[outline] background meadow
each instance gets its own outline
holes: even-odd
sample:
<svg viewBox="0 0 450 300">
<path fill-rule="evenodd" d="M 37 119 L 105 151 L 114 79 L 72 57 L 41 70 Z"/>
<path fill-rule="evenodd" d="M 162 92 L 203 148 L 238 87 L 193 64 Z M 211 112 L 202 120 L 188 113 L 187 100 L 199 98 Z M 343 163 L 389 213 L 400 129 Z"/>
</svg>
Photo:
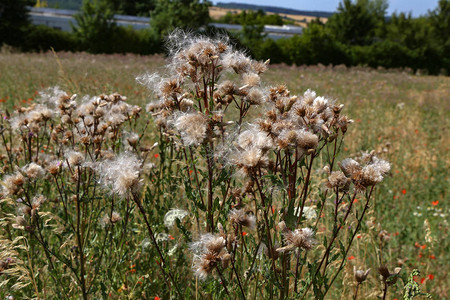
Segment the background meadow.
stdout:
<svg viewBox="0 0 450 300">
<path fill-rule="evenodd" d="M 266 73 L 262 75 L 263 83 L 285 84 L 293 94 L 301 94 L 307 89 L 315 90 L 318 94 L 334 99 L 345 105 L 346 114 L 355 121 L 349 128 L 339 159 L 356 156 L 366 150 L 374 149 L 392 164 L 391 174 L 376 189 L 376 193 L 363 227 L 351 249 L 345 269 L 333 287 L 330 299 L 345 299 L 354 293 L 353 266 L 372 268 L 367 281 L 361 288 L 368 298 L 375 298 L 383 288 L 375 267 L 385 263 L 390 269 L 399 266 L 403 267 L 401 276 L 405 278 L 414 269 L 418 269 L 422 274 L 416 278 L 422 290 L 429 293 L 436 299 L 446 299 L 448 295 L 448 273 L 450 257 L 448 230 L 450 208 L 448 204 L 449 134 L 450 78 L 442 76 L 419 76 L 400 71 L 390 71 L 358 68 L 316 66 L 302 67 L 291 67 L 284 65 L 271 65 Z M 109 55 L 95 55 L 83 53 L 46 53 L 22 54 L 3 51 L 0 55 L 0 95 L 1 109 L 12 111 L 15 106 L 32 104 L 41 90 L 57 85 L 67 92 L 82 95 L 94 95 L 117 92 L 128 97 L 128 103 L 144 106 L 153 96 L 134 80 L 140 73 L 160 71 L 165 62 L 163 56 Z M 153 270 L 148 270 L 145 248 L 137 246 L 122 263 L 129 269 L 119 280 L 114 282 L 114 290 L 107 291 L 115 298 L 140 296 L 147 299 L 160 296 L 154 286 Z M 390 298 L 401 299 L 403 284 L 397 283 L 390 291 Z M 139 228 L 136 224 L 136 232 L 130 238 L 130 242 L 140 246 Z M 183 205 L 183 199 L 176 199 L 161 207 L 169 208 Z M 149 161 L 157 163 L 160 158 L 156 152 Z M 147 130 L 151 132 L 156 127 L 151 123 Z M 0 296 L 5 297 L 8 293 L 0 289 Z M 137 224 L 142 221 L 137 216 L 133 221 Z M 162 216 L 155 216 L 154 221 L 162 220 Z M 145 121 L 147 115 L 143 115 L 140 122 Z M 149 144 L 154 141 L 149 133 Z M 183 237 L 174 235 L 176 240 Z"/>
</svg>

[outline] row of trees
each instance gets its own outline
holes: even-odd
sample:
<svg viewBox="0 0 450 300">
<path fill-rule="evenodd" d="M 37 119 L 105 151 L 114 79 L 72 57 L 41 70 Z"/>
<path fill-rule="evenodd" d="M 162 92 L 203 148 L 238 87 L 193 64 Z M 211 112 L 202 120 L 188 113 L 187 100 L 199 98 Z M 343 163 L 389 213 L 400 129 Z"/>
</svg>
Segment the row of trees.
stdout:
<svg viewBox="0 0 450 300">
<path fill-rule="evenodd" d="M 283 18 L 277 14 L 266 14 L 263 10 L 251 11 L 246 11 L 244 10 L 237 14 L 235 13 L 228 12 L 223 16 L 216 21 L 217 23 L 234 24 L 259 25 L 278 25 L 280 26 L 286 24 L 293 24 L 294 22 L 290 20 Z"/>
<path fill-rule="evenodd" d="M 367 65 L 373 67 L 383 66 L 389 68 L 397 68 L 408 67 L 415 70 L 423 69 L 433 74 L 444 73 L 450 74 L 450 0 L 440 0 L 437 8 L 430 12 L 425 16 L 414 18 L 409 14 L 393 14 L 390 18 L 385 18 L 388 5 L 386 0 L 344 0 L 339 4 L 337 13 L 330 17 L 325 24 L 317 20 L 309 24 L 301 36 L 275 41 L 264 38 L 262 32 L 256 32 L 260 28 L 251 24 L 244 24 L 244 29 L 239 37 L 244 46 L 248 47 L 255 58 L 260 59 L 271 58 L 272 62 L 302 65 L 319 63 L 326 64 Z"/>
<path fill-rule="evenodd" d="M 259 59 L 271 58 L 272 62 L 294 64 L 335 64 L 381 66 L 389 68 L 408 67 L 415 69 L 425 69 L 434 74 L 444 71 L 450 73 L 450 0 L 440 0 L 437 8 L 425 16 L 417 18 L 402 13 L 386 18 L 387 0 L 342 0 L 335 14 L 324 25 L 319 19 L 309 24 L 302 35 L 275 41 L 267 38 L 263 32 L 264 24 L 283 24 L 281 17 L 274 15 L 267 15 L 262 11 L 242 13 L 234 16 L 227 15 L 224 19 L 227 23 L 237 23 L 243 25 L 243 30 L 238 33 L 229 33 L 234 37 L 237 44 L 248 49 L 254 58 Z M 45 27 L 32 26 L 27 22 L 25 5 L 31 5 L 30 0 L 3 0 L 0 4 L 0 43 L 6 43 L 27 50 L 47 50 L 51 46 L 57 50 L 86 51 L 97 53 L 122 53 L 129 52 L 146 54 L 164 51 L 163 42 L 168 33 L 176 28 L 181 28 L 194 30 L 202 28 L 209 32 L 207 25 L 210 21 L 208 8 L 211 2 L 199 0 L 155 0 L 149 1 L 101 0 L 83 1 L 80 14 L 75 17 L 78 25 L 74 27 L 74 34 L 65 33 Z M 136 31 L 132 29 L 116 26 L 113 19 L 114 14 L 121 13 L 126 14 L 145 15 L 150 12 L 151 18 L 150 30 Z"/>
</svg>

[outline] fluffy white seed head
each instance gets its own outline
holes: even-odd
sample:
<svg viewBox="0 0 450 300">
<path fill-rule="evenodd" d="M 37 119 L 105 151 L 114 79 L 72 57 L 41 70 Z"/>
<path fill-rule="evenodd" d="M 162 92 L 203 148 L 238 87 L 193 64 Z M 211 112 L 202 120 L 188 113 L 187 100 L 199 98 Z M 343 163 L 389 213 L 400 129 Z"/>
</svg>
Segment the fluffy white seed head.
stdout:
<svg viewBox="0 0 450 300">
<path fill-rule="evenodd" d="M 181 113 L 176 119 L 174 123 L 174 127 L 179 131 L 184 144 L 187 146 L 197 146 L 201 144 L 205 139 L 207 135 L 207 129 L 208 121 L 205 116 L 199 113 Z"/>
<path fill-rule="evenodd" d="M 111 190 L 111 192 L 123 196 L 130 192 L 134 193 L 138 191 L 141 185 L 140 175 L 141 167 L 141 162 L 133 153 L 125 152 L 112 159 L 103 161 L 99 165 L 98 169 L 101 181 L 105 187 Z"/>
</svg>

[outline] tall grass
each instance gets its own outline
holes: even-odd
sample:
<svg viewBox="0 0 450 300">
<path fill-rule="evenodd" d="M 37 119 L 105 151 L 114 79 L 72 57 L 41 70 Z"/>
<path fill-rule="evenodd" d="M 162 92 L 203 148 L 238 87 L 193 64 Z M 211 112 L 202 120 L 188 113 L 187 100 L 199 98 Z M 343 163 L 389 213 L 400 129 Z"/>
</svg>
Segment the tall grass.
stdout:
<svg viewBox="0 0 450 300">
<path fill-rule="evenodd" d="M 209 73 L 209 82 L 187 98 L 197 101 L 201 99 L 202 107 L 194 105 L 205 117 L 175 112 L 154 124 L 149 115 L 133 114 L 131 119 L 104 133 L 104 141 L 100 146 L 94 142 L 83 144 L 76 132 L 72 114 L 57 112 L 55 118 L 38 120 L 42 126 L 34 137 L 26 135 L 14 140 L 9 137 L 9 122 L 4 121 L 4 135 L 7 146 L 3 146 L 3 183 L 9 175 L 26 173 L 32 162 L 46 167 L 39 150 L 62 163 L 57 175 L 47 174 L 43 183 L 27 180 L 21 193 L 29 194 L 23 209 L 23 196 L 8 195 L 2 199 L 2 250 L 9 263 L 0 276 L 4 285 L 0 291 L 0 296 L 79 297 L 151 298 L 216 296 L 245 297 L 320 297 L 327 291 L 326 298 L 353 297 L 357 288 L 360 299 L 382 297 L 385 290 L 388 298 L 401 298 L 408 276 L 414 268 L 423 274 L 416 278 L 422 290 L 442 298 L 446 297 L 448 210 L 447 198 L 448 170 L 448 98 L 450 82 L 446 77 L 422 77 L 399 73 L 386 73 L 365 69 L 278 66 L 261 75 L 263 86 L 284 84 L 292 90 L 288 97 L 300 92 L 300 102 L 309 96 L 303 93 L 307 88 L 345 105 L 343 111 L 355 121 L 343 135 L 342 131 L 332 140 L 333 133 L 317 132 L 319 145 L 299 160 L 289 146 L 268 156 L 296 163 L 297 174 L 281 165 L 258 174 L 254 168 L 266 169 L 263 159 L 254 165 L 241 161 L 249 148 L 235 146 L 239 136 L 254 129 L 249 124 L 255 118 L 263 119 L 267 105 L 244 105 L 242 92 L 235 98 L 238 110 L 229 109 L 224 116 L 215 114 L 217 107 L 206 112 L 205 96 L 225 79 L 234 81 L 233 90 L 248 91 L 256 84 L 247 77 L 227 74 L 218 79 Z M 0 95 L 6 119 L 14 118 L 13 106 L 34 104 L 40 98 L 59 100 L 59 96 L 40 96 L 35 92 L 59 84 L 70 96 L 117 91 L 128 96 L 127 102 L 141 105 L 162 96 L 154 91 L 163 87 L 163 81 L 159 82 L 149 91 L 135 83 L 134 77 L 149 70 L 164 71 L 162 58 L 127 56 L 96 56 L 84 54 L 20 54 L 2 53 L 0 63 L 2 67 Z M 393 168 L 385 181 L 374 189 L 367 207 L 363 194 L 335 203 L 329 198 L 334 192 L 326 171 L 338 171 L 337 163 L 347 157 L 358 157 L 367 149 L 389 161 Z M 85 161 L 91 153 L 102 153 L 92 161 L 99 165 L 81 164 L 74 173 L 67 148 L 81 152 Z M 125 100 L 120 95 L 104 96 L 98 104 L 108 112 Z M 194 131 L 209 123 L 222 129 L 218 134 L 207 128 L 193 140 L 186 128 L 199 121 Z M 291 206 L 291 202 L 304 211 L 306 206 L 316 213 L 317 218 L 310 222 Z M 360 285 L 354 275 L 354 267 L 365 270 L 371 268 L 367 278 Z M 132 178 L 125 188 L 112 184 L 124 172 Z M 63 120 L 59 140 L 55 140 L 48 134 Z M 215 240 L 220 247 L 205 262 L 205 249 L 210 251 Z M 377 268 L 386 265 L 391 272 L 383 279 L 377 272 Z M 127 168 L 137 165 L 131 155 L 147 168 L 126 172 Z M 301 228 L 312 227 L 314 233 L 307 239 Z M 151 106 L 154 117 L 161 116 L 161 107 Z M 181 81 L 176 86 L 188 92 L 191 86 Z M 99 98 L 88 98 L 77 102 L 75 110 L 85 103 Z M 102 182 L 113 192 L 98 192 Z M 45 202 L 30 196 L 38 193 L 46 196 Z M 392 274 L 400 266 L 400 280 Z M 212 152 L 222 150 L 217 162 Z M 65 137 L 68 130 L 74 134 L 75 139 Z M 55 182 L 64 182 L 64 188 L 59 189 Z M 218 147 L 225 139 L 227 147 Z M 254 229 L 245 229 L 255 221 Z M 222 239 L 231 245 L 222 247 Z M 161 123 L 172 118 L 171 124 Z M 184 50 L 175 48 L 177 54 Z"/>
</svg>

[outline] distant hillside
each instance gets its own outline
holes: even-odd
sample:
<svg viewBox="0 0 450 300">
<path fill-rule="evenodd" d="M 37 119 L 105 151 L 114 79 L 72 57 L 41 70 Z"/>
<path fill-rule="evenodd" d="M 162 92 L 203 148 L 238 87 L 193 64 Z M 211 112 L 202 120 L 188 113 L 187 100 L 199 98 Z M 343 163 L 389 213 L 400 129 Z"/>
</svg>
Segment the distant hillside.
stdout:
<svg viewBox="0 0 450 300">
<path fill-rule="evenodd" d="M 298 15 L 309 16 L 315 17 L 328 18 L 334 14 L 333 12 L 315 11 L 305 11 L 286 8 L 277 7 L 271 6 L 265 6 L 246 4 L 236 3 L 232 2 L 228 3 L 218 2 L 216 6 L 219 7 L 231 9 L 250 10 L 258 10 L 260 9 L 266 12 L 270 12 L 280 14 Z"/>
</svg>

